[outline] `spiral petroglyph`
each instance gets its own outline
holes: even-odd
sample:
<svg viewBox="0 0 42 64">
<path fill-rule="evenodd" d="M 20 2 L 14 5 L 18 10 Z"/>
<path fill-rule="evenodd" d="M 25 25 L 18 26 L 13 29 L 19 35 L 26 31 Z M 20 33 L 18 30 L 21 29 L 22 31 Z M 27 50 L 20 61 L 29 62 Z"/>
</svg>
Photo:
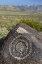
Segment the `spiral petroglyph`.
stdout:
<svg viewBox="0 0 42 64">
<path fill-rule="evenodd" d="M 14 58 L 19 60 L 24 59 L 31 54 L 32 49 L 32 45 L 30 41 L 29 40 L 25 41 L 27 40 L 24 40 L 24 38 L 27 39 L 28 37 L 21 35 L 19 35 L 14 39 L 13 40 L 10 44 L 9 47 L 9 51 L 12 56 L 13 58 L 14 56 Z"/>
</svg>

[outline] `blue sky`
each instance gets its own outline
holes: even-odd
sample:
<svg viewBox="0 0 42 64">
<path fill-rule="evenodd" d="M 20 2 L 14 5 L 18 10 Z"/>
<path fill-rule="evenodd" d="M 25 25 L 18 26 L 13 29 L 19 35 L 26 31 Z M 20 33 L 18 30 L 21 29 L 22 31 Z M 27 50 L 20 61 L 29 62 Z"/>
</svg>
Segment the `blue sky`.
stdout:
<svg viewBox="0 0 42 64">
<path fill-rule="evenodd" d="M 37 5 L 40 4 L 42 5 L 42 0 L 0 0 L 0 4 L 11 5 L 28 5 L 32 4 L 30 5 L 37 4 Z"/>
</svg>

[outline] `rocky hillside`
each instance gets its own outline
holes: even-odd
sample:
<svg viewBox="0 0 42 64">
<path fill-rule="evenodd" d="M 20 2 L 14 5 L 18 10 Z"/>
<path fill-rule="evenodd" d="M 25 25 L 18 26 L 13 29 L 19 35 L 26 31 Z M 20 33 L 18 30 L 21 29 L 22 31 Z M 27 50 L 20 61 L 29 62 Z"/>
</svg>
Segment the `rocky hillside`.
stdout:
<svg viewBox="0 0 42 64">
<path fill-rule="evenodd" d="M 14 11 L 18 11 L 20 10 L 16 7 L 15 7 L 8 5 L 0 5 L 0 10 L 5 10 L 9 11 L 8 10 Z"/>
</svg>

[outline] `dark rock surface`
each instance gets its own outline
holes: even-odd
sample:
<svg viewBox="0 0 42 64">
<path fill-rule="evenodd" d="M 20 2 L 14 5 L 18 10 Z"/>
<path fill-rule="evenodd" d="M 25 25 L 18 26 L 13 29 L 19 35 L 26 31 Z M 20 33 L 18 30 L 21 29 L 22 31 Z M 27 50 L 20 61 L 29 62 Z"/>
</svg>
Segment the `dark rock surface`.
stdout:
<svg viewBox="0 0 42 64">
<path fill-rule="evenodd" d="M 13 28 L 9 33 L 5 39 L 2 45 L 2 49 L 0 53 L 1 54 L 3 55 L 1 56 L 0 57 L 0 64 L 42 64 L 42 35 L 41 35 L 35 30 L 28 26 L 24 24 L 19 24 Z"/>
</svg>

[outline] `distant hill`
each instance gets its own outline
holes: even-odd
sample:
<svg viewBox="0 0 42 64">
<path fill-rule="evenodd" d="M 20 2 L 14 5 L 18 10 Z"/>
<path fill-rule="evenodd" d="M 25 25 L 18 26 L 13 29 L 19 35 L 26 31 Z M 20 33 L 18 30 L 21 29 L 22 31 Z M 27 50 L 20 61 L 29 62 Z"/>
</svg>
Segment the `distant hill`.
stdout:
<svg viewBox="0 0 42 64">
<path fill-rule="evenodd" d="M 8 5 L 0 5 L 0 10 L 4 10 L 11 11 L 9 10 L 14 11 L 18 11 L 20 10 L 16 7 L 15 7 Z"/>
<path fill-rule="evenodd" d="M 0 10 L 5 10 L 9 11 L 7 10 L 16 11 L 20 11 L 33 12 L 42 12 L 42 5 L 24 5 L 18 6 L 20 5 L 16 6 L 12 5 L 13 6 L 7 5 L 0 5 Z"/>
</svg>

